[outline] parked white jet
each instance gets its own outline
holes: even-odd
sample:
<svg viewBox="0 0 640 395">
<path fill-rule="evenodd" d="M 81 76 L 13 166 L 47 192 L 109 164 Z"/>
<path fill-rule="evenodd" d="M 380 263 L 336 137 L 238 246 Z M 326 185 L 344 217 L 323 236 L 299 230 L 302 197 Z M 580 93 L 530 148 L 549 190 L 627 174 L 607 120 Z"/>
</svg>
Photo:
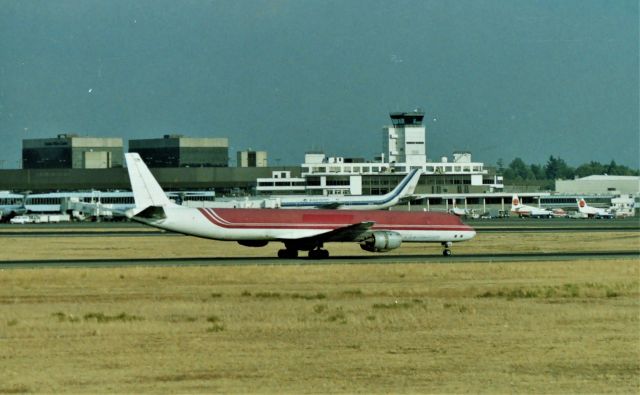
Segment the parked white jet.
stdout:
<svg viewBox="0 0 640 395">
<path fill-rule="evenodd" d="M 554 216 L 553 211 L 533 206 L 523 205 L 520 200 L 515 193 L 512 198 L 511 212 L 521 217 L 553 218 Z"/>
<path fill-rule="evenodd" d="M 583 198 L 579 198 L 581 199 L 577 199 L 578 209 L 580 213 L 585 214 L 590 218 L 600 218 L 611 219 L 615 217 L 615 213 L 610 210 L 612 209 L 605 209 L 589 206 Z"/>
<path fill-rule="evenodd" d="M 413 194 L 422 173 L 421 169 L 412 169 L 406 176 L 393 190 L 386 194 L 378 196 L 374 195 L 362 196 L 285 196 L 279 197 L 280 203 L 280 208 L 317 209 L 338 209 L 361 210 L 372 210 L 385 209 L 398 204 L 403 200 L 410 199 Z"/>
</svg>

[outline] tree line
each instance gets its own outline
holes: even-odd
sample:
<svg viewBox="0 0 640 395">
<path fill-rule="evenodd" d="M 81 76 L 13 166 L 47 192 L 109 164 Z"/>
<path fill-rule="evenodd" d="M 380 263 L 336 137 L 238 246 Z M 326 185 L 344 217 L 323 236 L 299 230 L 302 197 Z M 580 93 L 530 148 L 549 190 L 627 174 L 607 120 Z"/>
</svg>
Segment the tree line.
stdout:
<svg viewBox="0 0 640 395">
<path fill-rule="evenodd" d="M 591 175 L 601 175 L 605 174 L 610 175 L 640 176 L 640 170 L 633 169 L 622 165 L 618 165 L 613 159 L 609 164 L 605 164 L 595 161 L 583 164 L 575 168 L 569 165 L 562 159 L 558 157 L 550 156 L 546 164 L 542 165 L 538 164 L 527 165 L 522 159 L 518 157 L 512 160 L 506 168 L 502 159 L 499 159 L 497 163 L 498 172 L 502 174 L 506 182 L 517 181 L 552 181 L 558 179 L 573 179 L 577 177 L 581 178 Z"/>
</svg>

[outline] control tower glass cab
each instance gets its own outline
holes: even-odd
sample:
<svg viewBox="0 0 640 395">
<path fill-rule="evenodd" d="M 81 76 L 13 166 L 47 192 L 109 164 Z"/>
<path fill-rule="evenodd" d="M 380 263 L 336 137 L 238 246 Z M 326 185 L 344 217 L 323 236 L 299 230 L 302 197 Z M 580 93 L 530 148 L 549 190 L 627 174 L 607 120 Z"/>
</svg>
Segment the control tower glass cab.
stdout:
<svg viewBox="0 0 640 395">
<path fill-rule="evenodd" d="M 397 127 L 400 126 L 410 125 L 413 126 L 422 126 L 422 122 L 424 117 L 424 111 L 416 110 L 412 112 L 396 112 L 390 113 L 390 117 L 393 125 Z"/>
<path fill-rule="evenodd" d="M 394 112 L 389 114 L 391 119 L 392 125 L 383 128 L 383 153 L 388 163 L 405 164 L 412 166 L 423 166 L 426 162 L 426 130 L 423 124 L 424 112 L 420 110 L 416 110 L 409 112 Z"/>
</svg>

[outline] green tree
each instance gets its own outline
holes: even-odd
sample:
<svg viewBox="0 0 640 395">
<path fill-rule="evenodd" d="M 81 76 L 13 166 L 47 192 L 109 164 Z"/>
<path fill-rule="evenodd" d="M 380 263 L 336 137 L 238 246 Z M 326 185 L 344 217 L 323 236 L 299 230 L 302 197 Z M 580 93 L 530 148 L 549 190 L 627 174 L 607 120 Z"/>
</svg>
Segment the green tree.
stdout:
<svg viewBox="0 0 640 395">
<path fill-rule="evenodd" d="M 587 176 L 600 174 L 619 175 L 640 176 L 640 170 L 632 169 L 626 166 L 616 164 L 614 159 L 608 164 L 602 164 L 596 161 L 592 161 L 588 163 L 582 164 L 575 169 L 567 164 L 564 160 L 558 157 L 550 156 L 548 161 L 544 166 L 537 164 L 527 165 L 521 158 L 517 157 L 510 162 L 508 167 L 504 168 L 502 159 L 498 159 L 498 166 L 499 170 L 506 180 L 515 180 L 520 181 L 525 180 L 552 181 L 556 179 L 571 179 L 577 176 L 582 178 Z"/>
<path fill-rule="evenodd" d="M 521 158 L 517 157 L 509 164 L 509 168 L 513 173 L 514 177 L 523 180 L 528 180 L 533 179 L 533 174 L 528 166 L 524 162 Z"/>
<path fill-rule="evenodd" d="M 600 163 L 596 161 L 592 161 L 588 163 L 578 166 L 575 171 L 575 175 L 581 178 L 591 175 L 603 174 L 606 173 L 605 167 Z"/>
<path fill-rule="evenodd" d="M 604 174 L 613 175 L 618 175 L 635 176 L 640 175 L 640 171 L 632 169 L 626 166 L 621 165 L 617 165 L 613 159 L 607 166 L 595 161 L 592 161 L 586 164 L 581 165 L 576 168 L 575 173 L 578 177 L 586 177 L 592 175 L 600 175 Z"/>
<path fill-rule="evenodd" d="M 574 169 L 568 166 L 564 160 L 560 158 L 555 158 L 551 155 L 545 167 L 545 172 L 547 179 L 551 180 L 560 179 L 568 179 L 573 178 L 574 173 Z"/>
<path fill-rule="evenodd" d="M 544 180 L 546 179 L 546 175 L 543 166 L 542 166 L 538 164 L 532 164 L 530 167 L 531 171 L 533 175 L 536 180 Z"/>
</svg>

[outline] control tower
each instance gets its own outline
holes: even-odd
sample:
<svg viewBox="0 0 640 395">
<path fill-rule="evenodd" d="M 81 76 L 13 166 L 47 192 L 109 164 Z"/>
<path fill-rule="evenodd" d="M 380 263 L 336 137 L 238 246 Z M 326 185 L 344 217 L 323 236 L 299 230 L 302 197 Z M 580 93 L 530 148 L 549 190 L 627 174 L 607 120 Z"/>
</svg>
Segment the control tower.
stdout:
<svg viewBox="0 0 640 395">
<path fill-rule="evenodd" d="M 394 112 L 389 114 L 393 125 L 383 127 L 383 151 L 389 163 L 406 163 L 407 165 L 422 166 L 426 161 L 426 129 L 422 122 L 424 117 L 424 112 L 420 110 L 415 110 L 411 112 Z"/>
</svg>

